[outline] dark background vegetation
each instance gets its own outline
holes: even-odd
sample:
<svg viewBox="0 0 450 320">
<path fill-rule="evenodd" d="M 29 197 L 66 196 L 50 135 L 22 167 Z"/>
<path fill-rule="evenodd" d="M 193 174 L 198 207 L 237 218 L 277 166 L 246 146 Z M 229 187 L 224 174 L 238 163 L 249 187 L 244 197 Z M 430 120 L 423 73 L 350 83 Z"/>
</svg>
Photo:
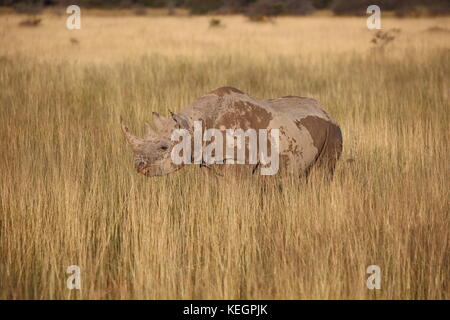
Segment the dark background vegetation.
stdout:
<svg viewBox="0 0 450 320">
<path fill-rule="evenodd" d="M 450 0 L 0 0 L 0 6 L 12 6 L 20 13 L 29 13 L 29 11 L 37 11 L 47 6 L 66 6 L 72 4 L 77 4 L 84 7 L 111 8 L 126 8 L 147 7 L 188 8 L 192 14 L 205 14 L 212 13 L 216 14 L 241 13 L 251 16 L 303 15 L 311 13 L 316 10 L 328 9 L 337 15 L 364 15 L 367 7 L 372 4 L 376 4 L 383 10 L 393 11 L 398 16 L 441 15 L 450 14 Z"/>
</svg>

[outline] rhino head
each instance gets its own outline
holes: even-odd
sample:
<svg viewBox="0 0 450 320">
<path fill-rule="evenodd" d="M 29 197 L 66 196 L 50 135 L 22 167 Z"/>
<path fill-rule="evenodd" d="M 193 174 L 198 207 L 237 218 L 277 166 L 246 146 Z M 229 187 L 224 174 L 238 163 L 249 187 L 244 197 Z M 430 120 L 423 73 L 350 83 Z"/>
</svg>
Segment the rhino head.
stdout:
<svg viewBox="0 0 450 320">
<path fill-rule="evenodd" d="M 144 137 L 140 138 L 130 133 L 122 118 L 120 118 L 121 126 L 123 132 L 134 153 L 134 165 L 138 173 L 143 174 L 148 177 L 165 175 L 180 169 L 181 165 L 174 165 L 171 158 L 171 152 L 174 144 L 171 140 L 171 135 L 173 130 L 182 128 L 189 129 L 189 122 L 182 115 L 172 114 L 172 119 L 162 116 L 153 111 L 153 121 L 158 132 L 154 131 L 147 122 L 146 124 L 146 133 Z"/>
</svg>

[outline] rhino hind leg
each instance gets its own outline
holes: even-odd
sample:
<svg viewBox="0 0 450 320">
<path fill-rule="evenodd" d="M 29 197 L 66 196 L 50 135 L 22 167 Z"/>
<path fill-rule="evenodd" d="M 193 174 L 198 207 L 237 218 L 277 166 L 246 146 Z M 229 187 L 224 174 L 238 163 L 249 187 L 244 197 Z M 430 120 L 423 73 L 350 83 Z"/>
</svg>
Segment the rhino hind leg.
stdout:
<svg viewBox="0 0 450 320">
<path fill-rule="evenodd" d="M 318 154 L 316 159 L 306 171 L 306 175 L 309 176 L 312 172 L 319 171 L 326 174 L 328 177 L 332 177 L 334 173 L 337 161 L 338 161 L 342 152 L 343 144 L 342 133 L 339 127 L 335 124 L 330 122 L 327 128 L 327 133 L 326 138 L 322 147 Z"/>
</svg>

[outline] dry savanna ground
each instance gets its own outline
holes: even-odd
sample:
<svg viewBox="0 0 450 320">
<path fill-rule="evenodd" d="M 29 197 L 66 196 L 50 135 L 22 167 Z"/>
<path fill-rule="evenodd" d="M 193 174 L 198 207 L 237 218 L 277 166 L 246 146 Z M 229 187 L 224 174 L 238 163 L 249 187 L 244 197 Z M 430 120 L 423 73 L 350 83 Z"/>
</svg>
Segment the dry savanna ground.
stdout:
<svg viewBox="0 0 450 320">
<path fill-rule="evenodd" d="M 369 42 L 375 32 L 367 30 L 365 18 L 288 17 L 265 23 L 253 23 L 240 16 L 221 16 L 223 27 L 209 28 L 209 17 L 117 16 L 83 14 L 81 30 L 66 30 L 64 16 L 44 14 L 38 27 L 18 26 L 23 16 L 0 14 L 0 299 L 211 298 L 236 299 L 271 298 L 275 299 L 336 298 L 363 299 L 449 299 L 449 229 L 449 178 L 450 18 L 382 19 L 382 29 L 401 28 L 401 32 L 381 51 Z M 200 167 L 190 167 L 168 176 L 150 179 L 137 174 L 132 166 L 132 156 L 118 125 L 119 115 L 123 115 L 134 132 L 142 134 L 144 120 L 150 120 L 151 110 L 167 114 L 169 109 L 177 111 L 205 92 L 224 85 L 234 86 L 256 97 L 266 98 L 290 95 L 310 96 L 319 100 L 342 127 L 345 148 L 332 181 L 315 178 L 307 182 L 295 177 L 268 181 L 237 179 L 229 181 L 202 174 Z M 81 267 L 81 290 L 66 289 L 66 268 L 73 264 Z M 381 268 L 381 290 L 368 290 L 366 268 L 373 264 Z"/>
</svg>

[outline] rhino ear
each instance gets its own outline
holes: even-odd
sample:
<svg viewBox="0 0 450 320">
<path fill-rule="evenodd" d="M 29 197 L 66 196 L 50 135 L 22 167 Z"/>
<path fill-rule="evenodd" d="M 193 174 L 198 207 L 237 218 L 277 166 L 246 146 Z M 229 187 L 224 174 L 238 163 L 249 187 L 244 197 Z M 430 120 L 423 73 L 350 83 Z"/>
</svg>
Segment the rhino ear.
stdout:
<svg viewBox="0 0 450 320">
<path fill-rule="evenodd" d="M 153 122 L 156 128 L 161 132 L 165 132 L 169 130 L 175 126 L 175 121 L 171 119 L 165 117 L 161 115 L 156 112 L 152 112 L 152 114 Z"/>
<path fill-rule="evenodd" d="M 180 129 L 184 129 L 189 130 L 190 128 L 189 122 L 186 117 L 182 116 L 183 115 L 176 114 L 170 111 L 172 118 L 176 123 L 177 127 Z"/>
</svg>

